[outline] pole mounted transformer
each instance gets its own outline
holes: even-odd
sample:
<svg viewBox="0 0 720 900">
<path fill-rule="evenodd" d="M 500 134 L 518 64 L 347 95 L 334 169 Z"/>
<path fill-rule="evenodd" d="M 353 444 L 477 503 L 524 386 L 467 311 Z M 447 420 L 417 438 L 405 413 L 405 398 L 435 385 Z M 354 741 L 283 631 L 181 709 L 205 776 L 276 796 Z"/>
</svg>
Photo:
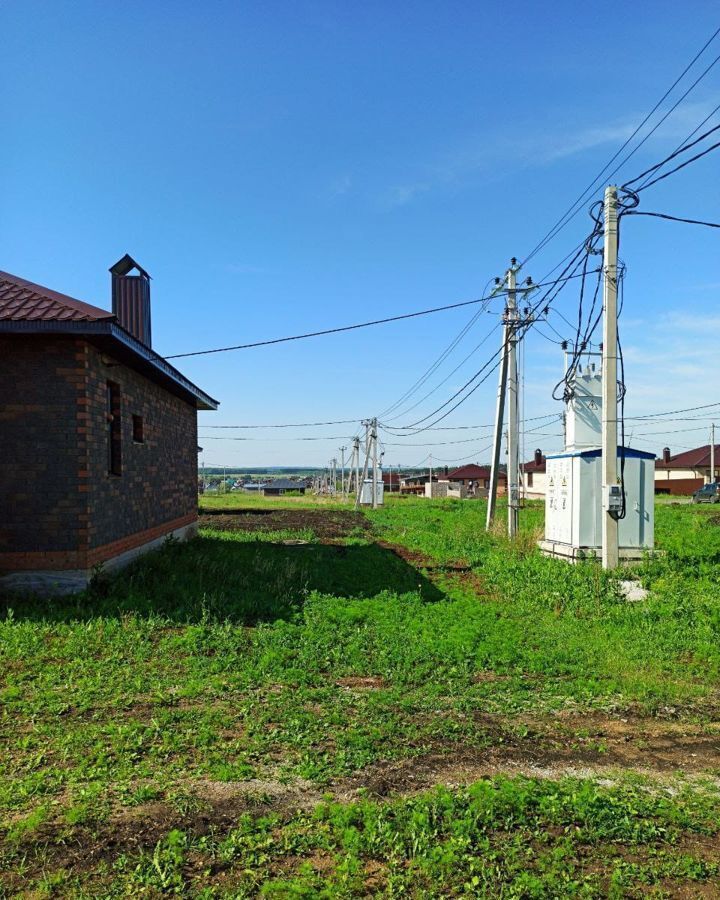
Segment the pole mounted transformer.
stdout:
<svg viewBox="0 0 720 900">
<path fill-rule="evenodd" d="M 614 570 L 621 561 L 638 561 L 654 547 L 654 454 L 618 445 L 618 387 L 617 374 L 618 352 L 617 307 L 618 281 L 618 188 L 610 185 L 606 190 L 604 204 L 603 341 L 601 354 L 585 351 L 583 345 L 573 348 L 572 363 L 565 362 L 565 451 L 546 456 L 545 539 L 539 543 L 544 554 L 574 562 L 583 559 L 600 558 L 604 569 Z M 593 357 L 601 359 L 599 372 Z"/>
</svg>

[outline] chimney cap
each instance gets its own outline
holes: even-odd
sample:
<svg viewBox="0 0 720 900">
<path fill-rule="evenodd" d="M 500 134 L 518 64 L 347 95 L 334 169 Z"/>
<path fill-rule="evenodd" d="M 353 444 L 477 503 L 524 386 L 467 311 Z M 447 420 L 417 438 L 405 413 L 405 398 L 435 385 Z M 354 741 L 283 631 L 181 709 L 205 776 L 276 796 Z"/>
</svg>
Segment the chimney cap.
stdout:
<svg viewBox="0 0 720 900">
<path fill-rule="evenodd" d="M 124 276 L 134 269 L 137 269 L 141 275 L 149 279 L 151 278 L 148 272 L 135 261 L 127 252 L 123 257 L 114 264 L 109 270 L 114 276 Z"/>
</svg>

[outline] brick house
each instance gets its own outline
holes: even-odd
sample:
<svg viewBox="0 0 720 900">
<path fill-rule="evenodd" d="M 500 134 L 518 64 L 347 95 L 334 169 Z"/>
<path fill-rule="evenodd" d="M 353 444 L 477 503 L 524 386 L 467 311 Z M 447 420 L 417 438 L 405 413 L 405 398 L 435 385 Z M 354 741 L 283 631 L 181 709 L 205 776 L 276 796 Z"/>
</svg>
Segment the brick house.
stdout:
<svg viewBox="0 0 720 900">
<path fill-rule="evenodd" d="M 530 499 L 540 499 L 545 497 L 546 491 L 546 459 L 541 450 L 536 449 L 533 459 L 521 466 L 522 477 L 524 484 L 520 486 L 522 495 Z"/>
<path fill-rule="evenodd" d="M 717 480 L 720 476 L 720 445 L 715 445 L 714 453 L 715 471 L 710 473 L 710 443 L 673 455 L 668 447 L 663 448 L 662 458 L 655 461 L 655 494 L 688 495 L 699 489 L 703 484 Z"/>
<path fill-rule="evenodd" d="M 482 466 L 475 464 L 468 464 L 450 472 L 445 476 L 448 481 L 466 486 L 469 496 L 487 496 L 490 484 L 491 470 L 490 466 Z M 506 493 L 507 476 L 505 466 L 500 466 L 498 470 L 498 480 L 497 493 L 501 495 Z"/>
<path fill-rule="evenodd" d="M 0 586 L 52 593 L 69 592 L 84 587 L 97 566 L 116 568 L 173 535 L 181 539 L 193 535 L 197 527 L 197 411 L 217 409 L 218 404 L 151 349 L 149 275 L 127 255 L 112 268 L 112 313 L 0 271 L 0 420 L 2 424 L 0 480 L 3 514 L 0 524 Z"/>
</svg>

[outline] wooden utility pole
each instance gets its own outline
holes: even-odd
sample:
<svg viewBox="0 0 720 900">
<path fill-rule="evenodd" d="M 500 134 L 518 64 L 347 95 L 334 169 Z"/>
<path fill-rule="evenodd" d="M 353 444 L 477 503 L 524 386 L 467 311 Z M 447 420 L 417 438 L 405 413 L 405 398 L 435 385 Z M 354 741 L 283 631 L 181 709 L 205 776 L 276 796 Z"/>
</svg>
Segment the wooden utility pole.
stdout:
<svg viewBox="0 0 720 900">
<path fill-rule="evenodd" d="M 613 569 L 619 565 L 619 527 L 616 502 L 618 482 L 617 457 L 618 448 L 617 441 L 617 294 L 618 287 L 617 270 L 618 244 L 617 209 L 617 186 L 608 186 L 605 191 L 604 204 L 604 271 L 603 306 L 602 403 L 602 568 Z"/>
</svg>

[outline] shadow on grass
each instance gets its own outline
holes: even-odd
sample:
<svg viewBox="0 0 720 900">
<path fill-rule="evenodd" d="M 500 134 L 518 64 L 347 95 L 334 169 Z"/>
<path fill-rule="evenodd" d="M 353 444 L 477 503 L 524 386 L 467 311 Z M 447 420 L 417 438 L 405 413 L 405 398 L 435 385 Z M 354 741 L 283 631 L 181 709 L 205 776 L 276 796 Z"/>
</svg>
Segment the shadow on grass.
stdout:
<svg viewBox="0 0 720 900">
<path fill-rule="evenodd" d="M 387 590 L 398 594 L 418 591 L 426 602 L 438 601 L 444 595 L 415 568 L 388 550 L 374 544 L 354 546 L 311 544 L 289 546 L 253 540 L 240 542 L 203 534 L 188 543 L 169 542 L 163 548 L 144 557 L 123 572 L 100 581 L 82 594 L 63 598 L 5 597 L 0 600 L 0 616 L 12 609 L 15 620 L 63 621 L 129 614 L 164 617 L 181 624 L 209 620 L 249 625 L 293 619 L 301 610 L 307 595 L 313 591 L 345 598 L 368 598 Z"/>
</svg>

